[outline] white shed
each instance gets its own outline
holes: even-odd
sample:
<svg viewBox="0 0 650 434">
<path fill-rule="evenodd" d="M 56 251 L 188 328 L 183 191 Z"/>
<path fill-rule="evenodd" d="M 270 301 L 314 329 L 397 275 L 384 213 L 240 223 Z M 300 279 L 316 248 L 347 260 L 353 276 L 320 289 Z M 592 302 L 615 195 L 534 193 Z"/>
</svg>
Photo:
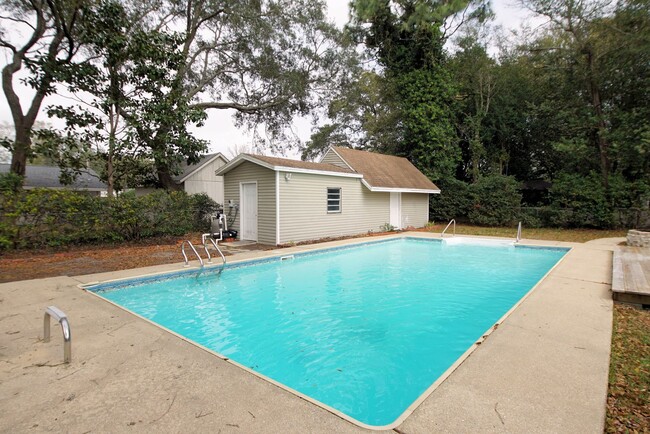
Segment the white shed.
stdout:
<svg viewBox="0 0 650 434">
<path fill-rule="evenodd" d="M 218 171 L 230 161 L 220 153 L 204 155 L 199 162 L 193 165 L 184 165 L 182 173 L 174 178 L 183 188 L 188 194 L 205 193 L 219 204 L 224 204 L 224 191 L 223 176 L 217 175 Z"/>
<path fill-rule="evenodd" d="M 240 239 L 253 240 L 263 244 L 273 245 L 324 238 L 358 234 L 369 231 L 380 231 L 390 226 L 398 229 L 425 226 L 429 217 L 429 194 L 440 193 L 439 189 L 405 158 L 343 148 L 334 147 L 329 149 L 320 163 L 316 163 L 256 155 L 242 154 L 221 168 L 219 174 L 224 175 L 225 211 L 233 223 L 232 228 L 238 230 Z"/>
</svg>

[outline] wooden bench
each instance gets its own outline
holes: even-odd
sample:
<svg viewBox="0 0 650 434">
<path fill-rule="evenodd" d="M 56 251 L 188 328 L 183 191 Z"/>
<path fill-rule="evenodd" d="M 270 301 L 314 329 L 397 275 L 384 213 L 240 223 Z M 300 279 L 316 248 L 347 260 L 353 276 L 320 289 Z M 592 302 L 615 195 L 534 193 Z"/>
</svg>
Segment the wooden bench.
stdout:
<svg viewBox="0 0 650 434">
<path fill-rule="evenodd" d="M 650 306 L 650 248 L 633 247 L 627 246 L 614 252 L 613 261 L 613 274 L 612 283 L 613 299 L 616 301 L 639 304 L 646 306 Z"/>
</svg>

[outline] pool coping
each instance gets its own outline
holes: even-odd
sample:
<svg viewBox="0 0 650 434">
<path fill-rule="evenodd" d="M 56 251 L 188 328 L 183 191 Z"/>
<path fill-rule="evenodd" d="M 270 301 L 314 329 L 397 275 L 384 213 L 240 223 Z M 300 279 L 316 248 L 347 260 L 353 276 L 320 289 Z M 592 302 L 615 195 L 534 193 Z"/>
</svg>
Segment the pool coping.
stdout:
<svg viewBox="0 0 650 434">
<path fill-rule="evenodd" d="M 480 339 L 475 342 L 451 365 L 391 423 L 379 426 L 366 424 L 328 405 L 247 367 L 223 355 L 126 308 L 98 294 L 92 287 L 107 285 L 118 282 L 136 281 L 142 279 L 154 281 L 158 278 L 169 278 L 201 272 L 206 267 L 193 267 L 178 271 L 166 271 L 147 273 L 140 276 L 113 279 L 79 284 L 78 288 L 170 334 L 210 354 L 284 390 L 345 420 L 359 427 L 373 431 L 393 430 L 405 422 L 428 397 L 481 346 L 489 336 L 541 285 L 554 270 L 562 264 L 574 246 L 528 244 L 531 240 L 512 242 L 514 247 L 542 249 L 565 250 L 565 254 L 501 317 L 481 335 Z M 230 267 L 244 266 L 278 261 L 287 256 L 304 256 L 393 241 L 400 239 L 421 239 L 433 242 L 444 242 L 444 238 L 425 233 L 407 232 L 378 237 L 373 240 L 361 239 L 343 240 L 349 242 L 333 246 L 310 245 L 291 248 L 299 250 L 288 254 L 284 249 L 269 250 L 261 258 L 242 259 L 229 262 Z M 511 242 L 509 238 L 456 235 L 453 237 L 484 240 L 481 245 L 489 245 L 491 241 L 502 241 L 496 245 L 504 246 L 503 241 Z M 222 266 L 217 264 L 210 267 L 209 271 L 216 270 Z M 303 251 L 300 247 L 306 247 Z M 227 270 L 227 265 L 223 270 Z"/>
</svg>

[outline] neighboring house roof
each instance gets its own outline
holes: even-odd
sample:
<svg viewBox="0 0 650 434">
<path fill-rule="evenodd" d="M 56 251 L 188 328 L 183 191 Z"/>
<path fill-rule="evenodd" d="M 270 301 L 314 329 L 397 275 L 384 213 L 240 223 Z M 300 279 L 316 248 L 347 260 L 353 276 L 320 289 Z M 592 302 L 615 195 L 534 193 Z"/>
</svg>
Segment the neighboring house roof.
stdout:
<svg viewBox="0 0 650 434">
<path fill-rule="evenodd" d="M 95 191 L 103 191 L 107 190 L 107 185 L 99 180 L 97 174 L 91 169 L 84 169 L 81 173 L 71 185 L 64 185 L 60 183 L 59 178 L 61 174 L 60 168 L 51 166 L 26 165 L 26 174 L 24 184 L 24 188 L 44 188 L 65 189 Z M 8 173 L 10 170 L 10 164 L 0 164 L 0 173 Z"/>
<path fill-rule="evenodd" d="M 330 148 L 355 171 L 362 174 L 364 183 L 372 191 L 406 191 L 434 193 L 439 193 L 440 189 L 423 174 L 409 161 L 405 158 L 382 154 L 339 147 Z"/>
<path fill-rule="evenodd" d="M 363 176 L 347 168 L 343 168 L 327 163 L 320 163 L 306 162 L 298 160 L 249 154 L 244 153 L 238 156 L 220 169 L 216 175 L 221 175 L 233 169 L 246 161 L 251 162 L 275 171 L 279 171 L 299 173 L 308 173 L 359 178 Z"/>
<path fill-rule="evenodd" d="M 229 161 L 223 154 L 219 153 L 214 153 L 212 154 L 207 154 L 201 157 L 198 163 L 189 165 L 185 162 L 181 163 L 181 168 L 182 172 L 178 175 L 174 176 L 173 178 L 176 182 L 181 183 L 208 164 L 214 161 L 215 159 L 220 158 L 225 162 L 228 163 Z"/>
</svg>

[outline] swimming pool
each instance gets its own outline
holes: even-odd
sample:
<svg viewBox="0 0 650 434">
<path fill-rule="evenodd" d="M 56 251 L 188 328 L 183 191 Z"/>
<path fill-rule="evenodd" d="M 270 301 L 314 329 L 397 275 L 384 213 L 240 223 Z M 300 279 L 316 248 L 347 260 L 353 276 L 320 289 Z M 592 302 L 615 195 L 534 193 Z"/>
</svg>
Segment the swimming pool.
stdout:
<svg viewBox="0 0 650 434">
<path fill-rule="evenodd" d="M 98 285 L 88 288 L 101 296 L 323 404 L 365 425 L 386 426 L 395 421 L 462 355 L 554 266 L 568 250 L 502 245 L 445 244 L 439 240 L 400 239 L 299 255 L 284 261 L 277 259 L 228 266 L 222 274 L 190 272 Z"/>
</svg>

